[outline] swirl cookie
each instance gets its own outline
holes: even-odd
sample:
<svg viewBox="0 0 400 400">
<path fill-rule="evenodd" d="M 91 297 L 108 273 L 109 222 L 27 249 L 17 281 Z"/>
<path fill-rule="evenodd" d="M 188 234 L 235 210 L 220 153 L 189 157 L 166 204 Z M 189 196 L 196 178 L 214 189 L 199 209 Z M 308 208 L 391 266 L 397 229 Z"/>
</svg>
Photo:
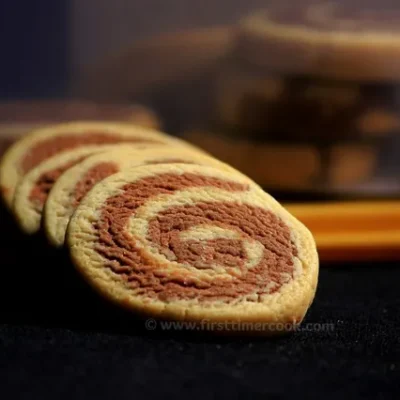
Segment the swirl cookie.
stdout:
<svg viewBox="0 0 400 400">
<path fill-rule="evenodd" d="M 83 199 L 73 215 L 68 227 L 66 239 L 72 261 L 84 278 L 102 295 L 124 308 L 151 316 L 189 321 L 202 324 L 205 329 L 213 329 L 215 323 L 237 322 L 246 323 L 246 329 L 259 330 L 260 326 L 252 323 L 261 323 L 265 333 L 271 333 L 277 323 L 288 329 L 302 320 L 313 299 L 316 288 L 318 272 L 318 258 L 312 234 L 304 226 L 271 197 L 246 178 L 217 168 L 184 164 L 163 164 L 130 168 L 106 178 L 95 186 Z"/>
<path fill-rule="evenodd" d="M 168 143 L 176 144 L 181 141 L 170 138 L 163 134 L 156 131 L 127 124 L 118 124 L 95 122 L 76 122 L 51 126 L 36 130 L 11 146 L 5 154 L 0 165 L 0 187 L 3 198 L 7 206 L 11 206 L 15 188 L 19 180 L 32 169 L 47 159 L 64 151 L 70 150 L 89 145 L 107 145 L 119 143 L 140 143 L 144 142 L 157 144 Z"/>
<path fill-rule="evenodd" d="M 35 234 L 40 228 L 43 209 L 47 200 L 48 195 L 55 183 L 62 174 L 91 155 L 112 150 L 126 152 L 140 151 L 142 149 L 151 148 L 153 152 L 159 147 L 165 146 L 165 145 L 142 142 L 137 143 L 109 145 L 102 145 L 84 146 L 80 148 L 62 152 L 61 154 L 52 157 L 41 163 L 26 174 L 20 181 L 15 190 L 15 192 L 12 210 L 20 227 L 25 234 Z M 177 150 L 177 152 L 182 151 L 182 146 L 170 147 Z"/>
<path fill-rule="evenodd" d="M 75 209 L 83 198 L 95 184 L 109 176 L 126 168 L 150 164 L 156 164 L 183 163 L 213 166 L 237 173 L 233 168 L 212 157 L 175 147 L 161 148 L 149 148 L 138 151 L 126 146 L 124 149 L 119 148 L 99 154 L 95 154 L 70 168 L 57 179 L 47 198 L 43 214 L 45 232 L 50 243 L 57 247 L 61 247 L 64 243 L 65 235 L 68 223 Z"/>
</svg>

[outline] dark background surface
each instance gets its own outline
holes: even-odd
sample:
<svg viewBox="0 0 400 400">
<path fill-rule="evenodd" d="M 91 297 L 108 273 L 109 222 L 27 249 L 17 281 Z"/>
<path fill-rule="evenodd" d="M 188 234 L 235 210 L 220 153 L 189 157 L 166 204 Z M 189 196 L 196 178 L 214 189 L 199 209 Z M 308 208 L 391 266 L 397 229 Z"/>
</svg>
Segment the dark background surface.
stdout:
<svg viewBox="0 0 400 400">
<path fill-rule="evenodd" d="M 377 399 L 391 399 L 400 396 L 400 333 L 399 296 L 400 264 L 392 263 L 322 265 L 317 296 L 303 324 L 306 329 L 275 339 L 235 337 L 216 337 L 203 332 L 151 331 L 145 329 L 145 322 L 106 305 L 83 284 L 69 263 L 67 255 L 48 248 L 41 237 L 29 238 L 19 234 L 3 209 L 0 219 L 2 224 L 0 302 L 2 308 L 0 324 L 0 380 L 3 399 L 141 398 L 276 398 L 291 396 L 310 399 L 366 398 Z M 333 328 L 323 330 L 320 324 L 332 324 Z"/>
</svg>

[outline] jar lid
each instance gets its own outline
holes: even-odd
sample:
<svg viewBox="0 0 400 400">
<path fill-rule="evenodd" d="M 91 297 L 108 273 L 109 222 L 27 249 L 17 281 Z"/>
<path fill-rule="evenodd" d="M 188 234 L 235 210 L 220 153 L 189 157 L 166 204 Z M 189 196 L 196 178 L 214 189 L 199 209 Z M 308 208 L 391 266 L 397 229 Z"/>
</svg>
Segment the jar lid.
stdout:
<svg viewBox="0 0 400 400">
<path fill-rule="evenodd" d="M 237 40 L 237 56 L 252 64 L 276 70 L 280 73 L 317 76 L 338 79 L 364 81 L 400 81 L 400 6 L 390 6 L 383 0 L 375 3 L 375 8 L 368 8 L 364 3 L 358 7 L 337 2 L 304 4 L 276 5 L 247 17 L 240 24 Z"/>
</svg>

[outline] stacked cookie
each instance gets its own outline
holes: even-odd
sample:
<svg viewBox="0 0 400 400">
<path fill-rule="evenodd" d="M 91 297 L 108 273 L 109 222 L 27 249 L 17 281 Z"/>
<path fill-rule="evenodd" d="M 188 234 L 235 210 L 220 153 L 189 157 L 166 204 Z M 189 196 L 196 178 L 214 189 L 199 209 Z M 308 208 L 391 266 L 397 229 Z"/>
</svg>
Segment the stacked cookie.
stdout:
<svg viewBox="0 0 400 400">
<path fill-rule="evenodd" d="M 314 296 L 318 277 L 318 259 L 314 241 L 310 232 L 278 203 L 245 175 L 185 142 L 156 131 L 125 124 L 77 122 L 48 127 L 33 132 L 14 144 L 3 157 L 0 172 L 1 191 L 5 203 L 13 213 L 18 224 L 25 233 L 32 234 L 42 229 L 52 246 L 67 248 L 73 263 L 84 279 L 104 297 L 124 308 L 155 317 L 188 321 L 209 330 L 259 331 L 269 333 L 293 329 L 303 318 Z"/>
<path fill-rule="evenodd" d="M 213 92 L 214 105 L 208 126 L 195 125 L 184 134 L 192 143 L 204 143 L 204 148 L 219 158 L 244 171 L 262 186 L 289 193 L 298 192 L 352 193 L 359 188 L 369 188 L 384 175 L 391 181 L 394 175 L 385 165 L 397 163 L 390 148 L 398 149 L 400 126 L 399 108 L 400 56 L 399 6 L 395 2 L 379 1 L 289 1 L 269 1 L 265 9 L 256 11 L 241 19 L 235 29 L 232 48 L 216 72 Z M 277 167 L 273 173 L 263 167 L 263 160 L 275 157 L 273 164 Z"/>
</svg>

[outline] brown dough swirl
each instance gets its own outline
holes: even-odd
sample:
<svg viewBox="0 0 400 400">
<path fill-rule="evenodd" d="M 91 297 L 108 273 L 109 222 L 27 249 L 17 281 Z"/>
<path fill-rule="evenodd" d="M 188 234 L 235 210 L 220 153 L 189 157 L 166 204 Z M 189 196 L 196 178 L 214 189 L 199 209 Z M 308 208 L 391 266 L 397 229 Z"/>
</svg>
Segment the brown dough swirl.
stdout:
<svg viewBox="0 0 400 400">
<path fill-rule="evenodd" d="M 238 182 L 234 176 L 230 179 L 190 172 L 190 166 L 180 167 L 189 171 L 177 174 L 167 170 L 176 167 L 164 165 L 165 171 L 129 182 L 119 186 L 118 194 L 109 196 L 103 204 L 97 203 L 94 211 L 99 218 L 92 224 L 93 242 L 89 245 L 102 260 L 102 266 L 113 275 L 122 279 L 129 291 L 137 296 L 167 302 L 178 300 L 195 300 L 199 302 L 221 302 L 228 304 L 244 299 L 255 302 L 262 301 L 262 296 L 277 292 L 286 283 L 293 279 L 295 270 L 294 259 L 297 255 L 297 249 L 292 239 L 289 227 L 271 210 L 240 200 L 251 193 L 251 186 L 245 182 Z M 69 237 L 70 244 L 80 237 L 87 242 L 87 234 L 79 231 L 79 215 L 96 196 L 102 185 L 106 191 L 108 182 L 121 180 L 123 172 L 101 182 L 84 200 L 71 222 Z M 138 216 L 146 207 L 158 206 L 160 197 L 165 204 L 164 208 L 150 217 Z M 221 191 L 231 196 L 233 200 L 215 199 L 209 190 Z M 145 231 L 131 226 L 132 218 L 145 222 Z M 200 196 L 201 200 L 191 201 L 188 191 Z M 181 198 L 176 204 L 176 197 Z"/>
<path fill-rule="evenodd" d="M 44 140 L 36 144 L 26 153 L 21 162 L 21 167 L 25 174 L 45 160 L 64 151 L 80 147 L 94 145 L 103 145 L 121 143 L 148 143 L 161 144 L 162 142 L 153 138 L 139 137 L 127 137 L 119 136 L 118 133 L 86 132 L 83 134 L 78 136 L 65 134 Z"/>
</svg>

